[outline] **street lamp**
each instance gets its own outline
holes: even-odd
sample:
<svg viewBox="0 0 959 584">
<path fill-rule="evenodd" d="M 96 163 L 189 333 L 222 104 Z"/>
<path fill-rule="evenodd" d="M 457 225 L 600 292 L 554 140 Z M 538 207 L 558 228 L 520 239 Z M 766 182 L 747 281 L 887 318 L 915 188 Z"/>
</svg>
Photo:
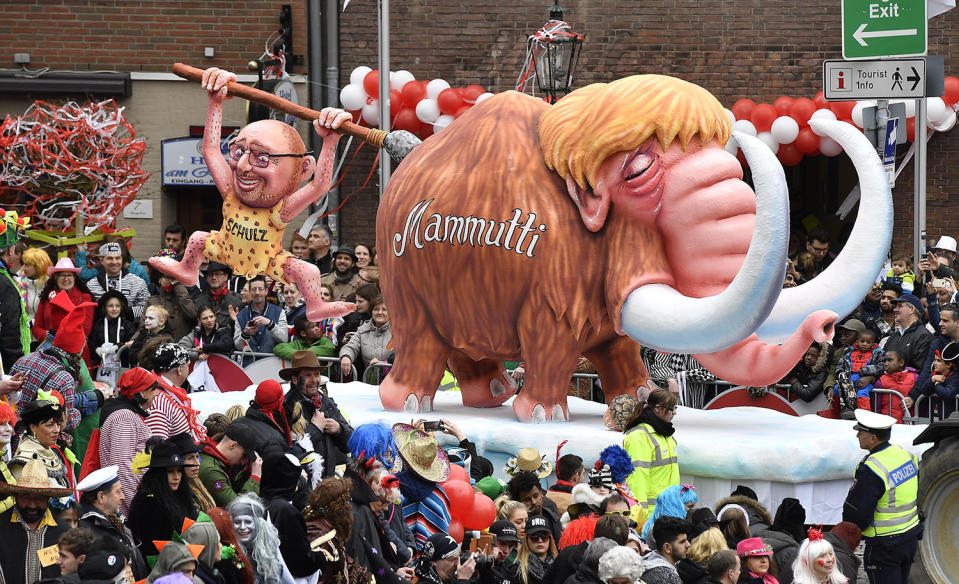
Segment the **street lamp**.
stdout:
<svg viewBox="0 0 959 584">
<path fill-rule="evenodd" d="M 517 90 L 522 90 L 531 73 L 534 73 L 539 89 L 545 93 L 550 103 L 569 92 L 576 64 L 585 35 L 573 31 L 568 23 L 563 21 L 564 11 L 555 0 L 549 11 L 549 21 L 540 29 L 528 38 L 526 64 L 518 82 Z"/>
</svg>

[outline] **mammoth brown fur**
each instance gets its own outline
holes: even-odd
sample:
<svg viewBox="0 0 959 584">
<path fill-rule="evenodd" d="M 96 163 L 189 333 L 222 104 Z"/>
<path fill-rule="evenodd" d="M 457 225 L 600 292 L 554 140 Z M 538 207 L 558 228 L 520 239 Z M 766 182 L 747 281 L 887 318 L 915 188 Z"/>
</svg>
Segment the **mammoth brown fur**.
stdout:
<svg viewBox="0 0 959 584">
<path fill-rule="evenodd" d="M 567 419 L 565 394 L 579 354 L 584 354 L 595 364 L 608 399 L 647 384 L 638 343 L 617 333 L 613 318 L 639 274 L 650 281 L 663 277 L 667 264 L 658 232 L 612 212 L 599 233 L 585 230 L 564 181 L 545 165 L 537 125 L 549 105 L 523 94 L 507 91 L 476 106 L 456 123 L 417 147 L 395 172 L 377 212 L 377 238 L 384 296 L 389 307 L 396 355 L 396 364 L 379 391 L 386 408 L 427 410 L 447 364 L 459 382 L 465 406 L 498 406 L 515 393 L 515 385 L 502 368 L 502 360 L 525 360 L 527 372 L 524 391 L 514 402 L 514 411 L 521 420 Z"/>
</svg>

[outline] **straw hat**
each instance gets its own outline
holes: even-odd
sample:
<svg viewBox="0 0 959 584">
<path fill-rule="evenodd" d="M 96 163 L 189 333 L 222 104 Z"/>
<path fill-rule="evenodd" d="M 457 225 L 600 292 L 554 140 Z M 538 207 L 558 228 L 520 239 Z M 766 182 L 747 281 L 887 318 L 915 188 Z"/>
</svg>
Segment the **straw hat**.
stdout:
<svg viewBox="0 0 959 584">
<path fill-rule="evenodd" d="M 431 482 L 443 482 L 449 479 L 450 473 L 450 463 L 446 453 L 438 444 L 434 437 L 408 424 L 398 423 L 392 426 L 392 433 L 400 455 L 405 464 L 419 476 Z"/>
<path fill-rule="evenodd" d="M 0 482 L 0 495 L 13 496 L 24 494 L 29 495 L 41 495 L 47 497 L 57 498 L 70 495 L 73 491 L 68 488 L 52 487 L 47 471 L 42 461 L 35 459 L 31 459 L 24 465 L 19 478 L 15 483 Z"/>
<path fill-rule="evenodd" d="M 507 475 L 512 477 L 520 472 L 525 471 L 533 472 L 540 479 L 547 477 L 552 473 L 552 464 L 547 460 L 545 455 L 541 455 L 535 448 L 523 448 L 518 452 L 517 456 L 509 459 L 504 469 Z"/>
</svg>

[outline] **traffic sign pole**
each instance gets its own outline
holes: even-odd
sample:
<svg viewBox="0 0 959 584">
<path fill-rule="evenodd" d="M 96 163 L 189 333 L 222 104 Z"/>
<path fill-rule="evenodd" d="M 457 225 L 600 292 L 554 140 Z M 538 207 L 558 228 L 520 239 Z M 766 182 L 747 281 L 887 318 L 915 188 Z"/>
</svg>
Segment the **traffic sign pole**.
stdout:
<svg viewBox="0 0 959 584">
<path fill-rule="evenodd" d="M 926 170 L 927 146 L 926 142 L 927 128 L 927 111 L 925 99 L 916 99 L 915 128 L 914 183 L 914 264 L 916 268 L 915 273 L 919 275 L 918 266 L 919 260 L 924 256 L 926 245 Z"/>
</svg>

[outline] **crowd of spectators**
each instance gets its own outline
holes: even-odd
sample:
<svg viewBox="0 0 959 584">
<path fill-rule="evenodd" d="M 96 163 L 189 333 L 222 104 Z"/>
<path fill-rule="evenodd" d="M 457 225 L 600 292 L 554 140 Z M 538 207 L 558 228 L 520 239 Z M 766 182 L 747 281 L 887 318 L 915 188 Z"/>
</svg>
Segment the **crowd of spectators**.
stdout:
<svg viewBox="0 0 959 584">
<path fill-rule="evenodd" d="M 845 522 L 807 539 L 804 510 L 797 499 L 783 499 L 773 514 L 743 485 L 712 507 L 701 507 L 694 486 L 680 483 L 673 420 L 680 400 L 703 394 L 715 378 L 690 356 L 643 351 L 652 380 L 663 387 L 643 399 L 610 403 L 607 425 L 623 432 L 622 441 L 597 453 L 594 467 L 572 453 L 550 460 L 528 447 L 507 464 L 508 483 L 493 477 L 493 466 L 459 428 L 447 419 L 428 430 L 424 423 L 352 427 L 322 382 L 324 373 L 348 380 L 373 366 L 385 375 L 392 359 L 389 314 L 379 290 L 374 248 L 363 244 L 333 248 L 330 231 L 318 224 L 306 238 L 295 236 L 289 252 L 320 267 L 325 301 L 355 301 L 358 310 L 345 317 L 311 322 L 296 284 L 234 276 L 228 266 L 209 261 L 197 286 L 187 286 L 134 260 L 123 237 L 110 236 L 93 254 L 85 246 L 55 261 L 47 252 L 8 238 L 0 249 L 0 362 L 9 376 L 0 382 L 0 531 L 0 579 L 10 583 L 121 581 L 231 583 L 403 583 L 568 584 L 697 583 L 843 581 L 856 579 L 861 526 Z M 826 394 L 830 406 L 821 415 L 847 417 L 858 408 L 883 409 L 901 421 L 922 395 L 934 415 L 949 415 L 959 388 L 959 307 L 956 303 L 955 240 L 945 237 L 912 274 L 905 258 L 895 257 L 857 310 L 838 325 L 834 341 L 813 345 L 783 381 L 794 396 L 807 401 Z M 235 356 L 246 364 L 268 353 L 289 364 L 258 385 L 251 405 L 200 420 L 192 406 L 188 372 L 214 355 Z M 494 500 L 495 517 L 464 531 L 462 513 L 444 489 L 457 465 L 477 493 Z M 786 286 L 800 284 L 821 272 L 831 260 L 828 237 L 816 230 L 790 264 Z M 166 230 L 160 256 L 181 257 L 188 234 L 176 225 Z M 452 435 L 458 446 L 441 449 L 434 432 Z"/>
</svg>

